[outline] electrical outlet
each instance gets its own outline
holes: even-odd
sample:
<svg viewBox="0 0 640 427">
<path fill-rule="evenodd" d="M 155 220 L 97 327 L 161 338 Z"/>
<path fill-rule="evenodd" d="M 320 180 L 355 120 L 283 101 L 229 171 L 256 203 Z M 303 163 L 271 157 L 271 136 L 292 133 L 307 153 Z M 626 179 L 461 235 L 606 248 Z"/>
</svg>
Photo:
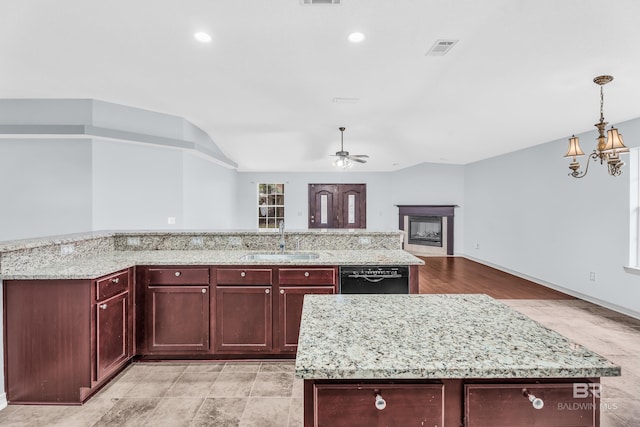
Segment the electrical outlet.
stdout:
<svg viewBox="0 0 640 427">
<path fill-rule="evenodd" d="M 191 241 L 191 245 L 196 246 L 203 246 L 204 244 L 204 238 L 200 236 L 196 236 L 198 237 L 192 237 Z"/>
<path fill-rule="evenodd" d="M 74 249 L 74 244 L 65 244 L 60 246 L 60 254 L 63 256 L 70 255 L 74 253 L 75 247 Z"/>
<path fill-rule="evenodd" d="M 172 225 L 176 224 L 176 217 L 168 217 L 167 223 L 170 225 Z"/>
<path fill-rule="evenodd" d="M 141 240 L 140 237 L 127 237 L 127 245 L 130 246 L 138 246 L 141 244 Z"/>
<path fill-rule="evenodd" d="M 369 245 L 371 244 L 371 240 L 370 237 L 361 236 L 360 238 L 359 236 L 359 241 L 360 245 L 365 246 L 365 245 Z"/>
<path fill-rule="evenodd" d="M 594 272 L 590 272 L 589 275 L 589 280 L 592 281 L 596 281 L 596 273 Z"/>
</svg>

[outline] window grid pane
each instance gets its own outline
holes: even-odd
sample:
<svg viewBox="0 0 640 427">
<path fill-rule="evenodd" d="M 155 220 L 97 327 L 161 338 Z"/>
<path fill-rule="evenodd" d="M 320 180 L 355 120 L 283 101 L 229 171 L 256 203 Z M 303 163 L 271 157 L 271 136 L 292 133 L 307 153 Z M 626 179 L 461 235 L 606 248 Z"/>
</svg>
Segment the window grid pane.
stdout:
<svg viewBox="0 0 640 427">
<path fill-rule="evenodd" d="M 276 229 L 279 227 L 279 223 L 284 220 L 284 184 L 258 184 L 258 229 Z"/>
</svg>

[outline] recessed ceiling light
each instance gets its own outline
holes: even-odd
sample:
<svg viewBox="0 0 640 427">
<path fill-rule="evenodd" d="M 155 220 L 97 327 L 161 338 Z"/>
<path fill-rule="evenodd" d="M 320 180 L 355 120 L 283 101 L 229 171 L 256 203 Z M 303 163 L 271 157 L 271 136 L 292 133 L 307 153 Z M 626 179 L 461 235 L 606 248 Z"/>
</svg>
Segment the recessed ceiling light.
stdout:
<svg viewBox="0 0 640 427">
<path fill-rule="evenodd" d="M 205 32 L 197 32 L 195 33 L 194 34 L 194 38 L 198 41 L 204 43 L 208 43 L 212 41 L 212 36 Z"/>
<path fill-rule="evenodd" d="M 349 33 L 348 39 L 350 42 L 355 43 L 359 43 L 365 40 L 365 38 L 366 38 L 364 34 L 359 32 L 354 32 L 350 34 Z"/>
</svg>

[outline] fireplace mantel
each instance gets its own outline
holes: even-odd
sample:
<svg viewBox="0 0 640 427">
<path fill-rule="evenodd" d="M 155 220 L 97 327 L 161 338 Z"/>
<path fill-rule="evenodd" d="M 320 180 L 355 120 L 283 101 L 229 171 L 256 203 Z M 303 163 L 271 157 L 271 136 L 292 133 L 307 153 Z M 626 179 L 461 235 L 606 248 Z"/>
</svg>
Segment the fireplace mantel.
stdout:
<svg viewBox="0 0 640 427">
<path fill-rule="evenodd" d="M 447 239 L 446 252 L 447 255 L 453 255 L 453 246 L 454 224 L 454 210 L 459 205 L 396 205 L 399 209 L 399 229 L 404 231 L 405 225 L 405 217 L 410 216 L 439 216 L 447 218 L 446 225 L 446 241 Z"/>
</svg>

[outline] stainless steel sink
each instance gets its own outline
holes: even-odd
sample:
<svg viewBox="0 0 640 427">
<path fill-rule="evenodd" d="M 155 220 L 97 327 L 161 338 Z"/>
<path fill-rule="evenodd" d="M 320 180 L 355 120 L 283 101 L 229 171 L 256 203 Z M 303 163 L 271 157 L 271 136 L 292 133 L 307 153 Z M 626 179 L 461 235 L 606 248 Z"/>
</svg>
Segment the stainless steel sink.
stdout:
<svg viewBox="0 0 640 427">
<path fill-rule="evenodd" d="M 257 253 L 247 254 L 241 257 L 242 260 L 272 260 L 276 261 L 281 260 L 306 260 L 317 259 L 319 256 L 319 254 L 310 252 L 298 252 L 296 253 Z"/>
</svg>

